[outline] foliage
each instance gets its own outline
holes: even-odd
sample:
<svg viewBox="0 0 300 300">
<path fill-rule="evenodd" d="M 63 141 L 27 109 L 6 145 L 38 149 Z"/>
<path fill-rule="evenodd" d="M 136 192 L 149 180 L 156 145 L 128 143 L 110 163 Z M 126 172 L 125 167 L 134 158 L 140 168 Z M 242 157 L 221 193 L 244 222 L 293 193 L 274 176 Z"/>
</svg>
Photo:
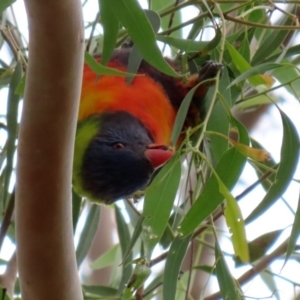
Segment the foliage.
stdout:
<svg viewBox="0 0 300 300">
<path fill-rule="evenodd" d="M 192 299 L 189 294 L 197 272 L 204 272 L 217 277 L 222 299 L 244 299 L 249 291 L 243 290 L 243 285 L 257 274 L 264 276 L 272 262 L 283 256 L 285 264 L 290 261 L 298 249 L 297 240 L 299 236 L 300 204 L 297 209 L 291 208 L 294 218 L 290 237 L 266 256 L 281 231 L 258 234 L 254 241 L 247 240 L 248 224 L 257 222 L 259 217 L 267 215 L 275 204 L 280 201 L 293 180 L 297 165 L 299 153 L 299 131 L 281 107 L 277 90 L 284 89 L 298 100 L 300 96 L 299 56 L 300 46 L 295 43 L 296 30 L 300 29 L 296 14 L 299 9 L 295 1 L 286 1 L 286 5 L 280 6 L 274 1 L 248 1 L 235 3 L 231 1 L 173 1 L 167 0 L 149 1 L 148 10 L 144 11 L 136 0 L 99 0 L 100 12 L 94 22 L 85 24 L 88 35 L 86 40 L 87 50 L 91 55 L 101 50 L 104 58 L 103 64 L 108 61 L 114 48 L 121 46 L 129 36 L 134 43 L 134 50 L 141 54 L 131 60 L 126 77 L 131 78 L 142 57 L 162 72 L 185 79 L 189 73 L 196 73 L 204 61 L 211 59 L 224 64 L 222 74 L 215 79 L 215 85 L 206 96 L 206 113 L 198 127 L 186 131 L 183 145 L 178 149 L 177 154 L 158 174 L 146 191 L 145 198 L 136 206 L 130 199 L 114 205 L 119 245 L 114 245 L 93 264 L 93 268 L 107 267 L 106 261 L 122 272 L 111 278 L 110 286 L 93 286 L 83 285 L 85 299 L 188 299 Z M 12 1 L 7 1 L 1 7 L 1 50 L 8 46 L 10 59 L 0 57 L 0 79 L 1 95 L 7 95 L 7 110 L 1 117 L 0 128 L 2 132 L 0 159 L 0 175 L 1 215 L 0 246 L 3 246 L 4 236 L 15 241 L 14 224 L 12 219 L 14 202 L 14 156 L 17 144 L 18 116 L 22 107 L 21 96 L 24 84 L 27 62 L 28 46 L 12 16 Z M 254 140 L 250 138 L 247 130 L 232 111 L 254 109 L 264 104 L 273 105 L 278 109 L 282 122 L 283 134 L 279 161 L 265 160 L 265 150 Z M 79 239 L 76 251 L 79 267 L 86 257 L 95 235 L 100 217 L 100 208 L 89 204 L 74 195 L 73 207 L 74 233 L 79 219 L 85 221 L 83 229 L 77 228 Z M 241 211 L 239 204 L 245 195 L 250 195 L 258 184 L 266 191 L 251 212 Z M 237 197 L 234 189 L 245 172 L 246 163 L 251 165 L 258 175 L 254 183 Z M 173 143 L 176 144 L 192 95 L 187 95 L 178 114 L 173 132 Z M 215 263 L 209 267 L 198 264 L 196 259 L 205 247 L 215 249 Z M 162 49 L 181 63 L 182 72 L 175 72 L 164 59 L 156 41 L 163 43 Z M 247 265 L 249 270 L 236 280 L 228 266 L 229 257 L 233 258 L 237 265 Z M 111 70 L 96 63 L 87 53 L 86 61 L 99 74 L 108 74 Z M 222 237 L 230 236 L 233 245 L 234 253 L 229 254 L 222 250 Z M 183 23 L 180 17 L 187 8 L 193 9 L 196 16 Z M 224 217 L 229 228 L 225 234 L 214 222 Z M 189 248 L 191 255 L 189 268 L 181 272 L 181 266 Z M 153 271 L 153 267 L 164 260 L 166 265 L 163 269 Z M 208 245 L 204 240 L 205 236 L 212 236 L 216 241 Z M 212 294 L 201 299 L 218 299 L 220 295 Z M 276 286 L 266 281 L 271 290 L 269 294 L 275 293 Z M 3 261 L 8 270 L 13 261 Z M 292 284 L 299 286 L 297 277 Z M 276 216 L 267 222 L 276 222 Z M 271 272 L 272 279 L 279 275 Z M 104 32 L 100 34 L 99 28 L 103 28 Z M 238 139 L 232 140 L 234 133 Z"/>
</svg>

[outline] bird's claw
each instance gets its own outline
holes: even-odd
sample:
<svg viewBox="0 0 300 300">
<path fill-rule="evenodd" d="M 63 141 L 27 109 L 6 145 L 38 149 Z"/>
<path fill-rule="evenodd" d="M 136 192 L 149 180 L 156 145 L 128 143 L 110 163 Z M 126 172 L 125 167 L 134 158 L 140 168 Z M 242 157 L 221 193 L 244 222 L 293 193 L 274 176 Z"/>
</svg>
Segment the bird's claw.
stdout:
<svg viewBox="0 0 300 300">
<path fill-rule="evenodd" d="M 199 82 L 209 79 L 210 79 L 214 78 L 217 74 L 219 70 L 220 71 L 222 72 L 223 66 L 224 65 L 217 62 L 209 60 L 202 64 L 201 68 L 199 72 Z"/>
</svg>

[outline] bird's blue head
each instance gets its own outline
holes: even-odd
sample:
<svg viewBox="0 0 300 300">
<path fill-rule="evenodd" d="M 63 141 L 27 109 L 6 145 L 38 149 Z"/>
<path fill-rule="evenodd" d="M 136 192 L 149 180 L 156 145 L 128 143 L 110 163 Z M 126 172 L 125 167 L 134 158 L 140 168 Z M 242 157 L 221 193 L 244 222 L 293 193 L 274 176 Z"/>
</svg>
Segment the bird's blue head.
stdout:
<svg viewBox="0 0 300 300">
<path fill-rule="evenodd" d="M 100 202 L 111 203 L 117 200 L 131 195 L 137 191 L 145 188 L 148 184 L 155 168 L 167 161 L 172 156 L 172 152 L 167 146 L 153 144 L 153 140 L 150 134 L 142 123 L 134 116 L 124 111 L 119 111 L 115 112 L 108 112 L 93 116 L 78 127 L 75 148 L 75 155 L 73 175 L 73 181 L 75 189 L 78 193 L 89 198 L 93 201 Z M 85 130 L 90 136 L 82 143 Z M 78 153 L 80 157 L 76 157 Z"/>
</svg>

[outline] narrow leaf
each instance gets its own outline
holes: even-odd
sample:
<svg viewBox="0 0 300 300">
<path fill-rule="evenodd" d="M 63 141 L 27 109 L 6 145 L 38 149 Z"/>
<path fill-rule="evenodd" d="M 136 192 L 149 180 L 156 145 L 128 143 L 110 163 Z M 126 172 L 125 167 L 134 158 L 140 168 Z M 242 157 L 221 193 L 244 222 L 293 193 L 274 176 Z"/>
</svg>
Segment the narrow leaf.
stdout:
<svg viewBox="0 0 300 300">
<path fill-rule="evenodd" d="M 205 41 L 197 41 L 189 39 L 182 39 L 169 36 L 163 36 L 157 35 L 157 40 L 165 43 L 172 46 L 177 48 L 186 52 L 198 52 L 205 48 L 204 47 L 208 45 L 209 42 Z"/>
<path fill-rule="evenodd" d="M 134 227 L 134 231 L 131 237 L 130 241 L 127 245 L 127 247 L 123 255 L 123 261 L 122 263 L 126 265 L 126 263 L 132 259 L 132 250 L 138 239 L 139 238 L 142 231 L 142 224 L 144 220 L 144 218 L 145 217 L 141 216 L 138 221 L 136 225 Z"/>
<path fill-rule="evenodd" d="M 76 251 L 77 265 L 80 266 L 87 254 L 91 246 L 98 227 L 98 225 L 100 218 L 100 206 L 98 205 L 92 205 L 90 208 L 88 215 L 86 219 L 84 227 L 80 235 L 80 237 Z"/>
<path fill-rule="evenodd" d="M 241 74 L 242 73 L 252 69 L 251 68 L 251 66 L 239 52 L 228 42 L 226 42 L 226 46 L 229 52 L 235 66 Z M 248 78 L 247 78 L 251 84 L 255 86 L 263 84 L 266 84 L 265 80 L 260 76 L 259 75 L 255 75 Z"/>
<path fill-rule="evenodd" d="M 8 195 L 9 191 L 8 190 L 11 179 L 11 175 L 13 170 L 13 160 L 15 152 L 17 135 L 18 127 L 18 109 L 19 105 L 20 95 L 15 93 L 18 86 L 22 76 L 22 66 L 19 61 L 16 66 L 10 82 L 9 89 L 7 107 L 7 114 L 6 112 L 8 134 L 7 145 L 7 151 L 6 164 L 4 186 L 4 193 L 3 197 L 4 201 L 4 207 L 6 206 L 6 202 Z"/>
<path fill-rule="evenodd" d="M 201 84 L 202 83 L 198 83 L 195 87 L 191 89 L 185 97 L 181 104 L 176 116 L 175 122 L 174 123 L 171 137 L 171 141 L 172 145 L 176 145 L 179 137 L 182 131 L 183 126 L 192 100 L 195 92 Z"/>
<path fill-rule="evenodd" d="M 90 264 L 91 269 L 95 270 L 96 269 L 101 269 L 112 265 L 116 263 L 116 258 L 119 256 L 118 253 L 120 251 L 120 247 L 119 244 L 115 244 L 117 245 L 112 246 L 108 251 L 103 254 Z"/>
<path fill-rule="evenodd" d="M 266 63 L 256 66 L 252 67 L 247 71 L 243 73 L 234 80 L 231 83 L 228 87 L 229 88 L 238 83 L 247 79 L 252 76 L 263 73 L 267 71 L 269 71 L 273 69 L 278 68 L 283 66 L 283 64 L 273 63 Z"/>
<path fill-rule="evenodd" d="M 232 276 L 227 265 L 219 245 L 217 240 L 216 242 L 215 248 L 216 264 L 216 273 L 222 297 L 225 300 L 234 300 L 232 299 L 240 300 L 244 299 L 241 289 L 237 282 Z"/>
<path fill-rule="evenodd" d="M 206 183 L 200 195 L 186 215 L 179 227 L 178 230 L 185 236 L 189 234 L 197 228 L 200 224 L 203 221 L 221 204 L 225 197 L 219 192 L 219 185 L 216 178 L 213 174 Z M 232 148 L 225 152 L 216 166 L 215 170 L 219 177 L 228 189 L 231 190 L 236 183 L 244 167 L 246 161 L 246 157 L 239 153 L 238 149 Z M 247 144 L 249 143 L 249 138 L 246 130 L 242 124 L 235 120 L 235 123 L 238 129 L 240 137 L 240 142 Z"/>
<path fill-rule="evenodd" d="M 264 41 L 258 48 L 253 57 L 251 62 L 253 65 L 257 65 L 259 63 L 263 61 L 268 57 L 276 50 L 279 48 L 284 41 L 286 37 L 289 33 L 291 31 L 287 30 L 273 30 L 272 32 Z M 293 19 L 285 15 L 284 20 L 282 20 L 281 24 L 287 25 L 291 25 L 293 23 Z"/>
<path fill-rule="evenodd" d="M 172 160 L 167 163 L 154 179 L 153 181 L 147 190 L 145 200 L 143 215 L 145 219 L 142 226 L 142 235 L 147 252 L 145 257 L 150 258 L 153 249 L 160 240 L 167 225 L 170 214 L 178 188 L 181 174 L 181 163 L 177 154 Z"/>
<path fill-rule="evenodd" d="M 298 55 L 300 52 L 300 45 L 298 44 L 296 45 L 291 47 L 287 49 L 288 50 L 284 53 L 284 57 L 282 58 L 286 58 L 289 57 L 293 55 Z M 282 51 L 283 50 L 279 49 L 278 50 L 276 53 L 269 57 L 265 59 L 265 62 L 272 62 L 277 61 L 278 58 L 282 56 Z"/>
<path fill-rule="evenodd" d="M 242 262 L 246 263 L 249 262 L 249 253 L 247 241 L 246 236 L 245 226 L 242 214 L 238 204 L 236 200 L 227 189 L 225 186 L 221 188 L 223 190 L 222 194 L 225 196 L 227 205 L 225 211 L 225 217 L 227 225 L 231 234 L 231 238 L 234 250 L 236 256 L 240 258 Z"/>
<path fill-rule="evenodd" d="M 4 10 L 14 3 L 16 0 L 1 0 L 0 3 L 0 14 L 2 14 Z"/>
<path fill-rule="evenodd" d="M 113 9 L 110 4 L 110 0 L 99 0 L 99 4 L 101 15 L 101 21 L 103 28 L 103 46 L 101 64 L 106 65 L 114 51 L 118 35 L 119 27 L 119 22 L 114 13 L 113 14 Z"/>
<path fill-rule="evenodd" d="M 104 286 L 97 286 L 83 285 L 83 290 L 85 295 L 86 294 L 98 296 L 108 296 L 112 297 L 117 295 L 117 291 L 115 288 Z"/>
<path fill-rule="evenodd" d="M 128 227 L 128 225 L 125 220 L 118 206 L 115 206 L 115 211 L 117 226 L 118 235 L 122 253 L 122 259 L 124 260 L 130 239 L 131 239 L 130 234 Z M 123 292 L 126 285 L 132 273 L 132 265 L 130 264 L 123 265 L 122 266 L 122 277 L 119 286 L 119 295 Z M 131 252 L 128 256 L 128 259 L 131 260 L 132 256 Z"/>
<path fill-rule="evenodd" d="M 80 214 L 82 201 L 82 198 L 79 196 L 77 194 L 73 189 L 72 191 L 72 212 L 73 228 L 73 232 L 75 232 L 77 225 Z"/>
<path fill-rule="evenodd" d="M 143 58 L 141 54 L 136 45 L 133 45 L 132 50 L 131 48 L 130 54 L 128 60 L 127 72 L 130 73 L 137 73 L 138 70 Z M 160 26 L 160 19 L 159 15 L 155 12 L 151 10 L 145 10 L 145 13 L 155 33 L 159 30 Z M 133 77 L 129 77 L 125 79 L 128 84 L 132 83 Z"/>
<path fill-rule="evenodd" d="M 140 8 L 138 1 L 132 0 L 111 0 L 110 2 L 111 8 L 115 14 L 116 17 L 125 28 L 132 39 L 134 43 L 138 48 L 144 59 L 153 66 L 160 71 L 171 76 L 180 77 L 169 64 L 165 61 L 159 48 L 156 42 L 155 34 L 149 21 L 146 16 L 145 12 Z"/>
<path fill-rule="evenodd" d="M 286 263 L 292 253 L 295 249 L 296 244 L 300 234 L 299 230 L 300 226 L 300 194 L 299 197 L 297 209 L 294 220 L 291 233 L 288 244 L 287 251 L 286 255 L 285 262 Z"/>
<path fill-rule="evenodd" d="M 229 119 L 227 114 L 226 109 L 221 101 L 217 101 L 214 106 L 208 122 L 207 130 L 221 133 L 227 136 L 229 131 Z M 210 139 L 210 152 L 212 157 L 213 167 L 218 163 L 222 156 L 228 148 L 228 142 L 225 140 L 211 134 Z M 231 108 L 234 101 L 231 89 L 227 89 L 230 82 L 229 79 L 228 68 L 225 66 L 222 72 L 222 75 L 220 79 L 219 89 L 219 93 L 221 94 L 227 105 Z M 205 103 L 206 111 L 211 104 L 209 100 L 213 96 L 214 91 L 212 87 L 207 94 Z"/>
<path fill-rule="evenodd" d="M 10 300 L 12 299 L 8 296 L 7 292 L 7 289 L 5 288 L 1 288 L 0 290 L 1 300 Z"/>
<path fill-rule="evenodd" d="M 299 138 L 297 130 L 292 122 L 286 114 L 279 110 L 280 112 L 283 125 L 283 137 L 281 149 L 281 157 L 274 184 L 270 188 L 265 196 L 261 202 L 247 218 L 246 221 L 248 224 L 261 215 L 281 197 L 286 190 L 293 177 L 298 162 L 299 156 Z"/>
<path fill-rule="evenodd" d="M 188 247 L 192 235 L 186 236 L 188 237 L 182 238 L 179 234 L 173 241 L 169 250 L 164 271 L 163 282 L 163 300 L 175 300 L 176 292 L 176 288 L 180 270 L 181 265 Z"/>
<path fill-rule="evenodd" d="M 97 62 L 88 52 L 85 52 L 85 61 L 91 69 L 93 71 L 97 74 L 100 75 L 122 76 L 136 76 L 136 74 L 128 74 L 130 73 L 120 71 L 112 68 L 106 67 Z"/>
</svg>

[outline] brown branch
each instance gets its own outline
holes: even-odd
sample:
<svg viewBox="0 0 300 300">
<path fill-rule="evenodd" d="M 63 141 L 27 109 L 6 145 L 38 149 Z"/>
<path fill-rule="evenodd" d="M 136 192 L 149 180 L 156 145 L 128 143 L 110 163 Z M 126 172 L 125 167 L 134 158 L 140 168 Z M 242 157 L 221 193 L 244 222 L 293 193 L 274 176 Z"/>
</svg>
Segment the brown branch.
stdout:
<svg viewBox="0 0 300 300">
<path fill-rule="evenodd" d="M 22 116 L 20 127 L 17 158 L 16 215 L 16 231 L 18 264 L 22 296 L 22 300 L 51 300 L 55 299 L 66 300 L 83 300 L 77 269 L 74 247 L 72 222 L 71 179 L 73 148 L 82 76 L 83 58 L 83 25 L 81 4 L 79 0 L 57 0 L 53 1 L 41 0 L 25 0 L 25 4 L 29 23 L 29 60 Z"/>
</svg>

